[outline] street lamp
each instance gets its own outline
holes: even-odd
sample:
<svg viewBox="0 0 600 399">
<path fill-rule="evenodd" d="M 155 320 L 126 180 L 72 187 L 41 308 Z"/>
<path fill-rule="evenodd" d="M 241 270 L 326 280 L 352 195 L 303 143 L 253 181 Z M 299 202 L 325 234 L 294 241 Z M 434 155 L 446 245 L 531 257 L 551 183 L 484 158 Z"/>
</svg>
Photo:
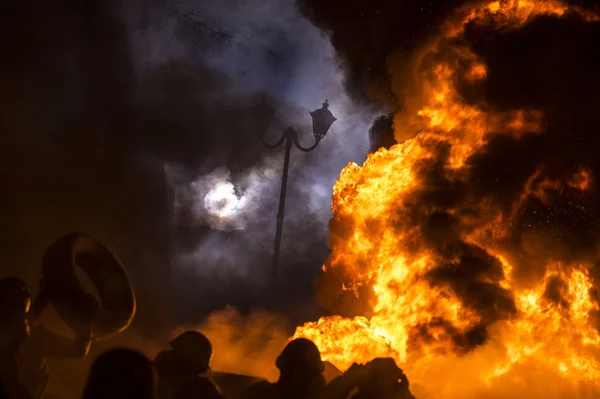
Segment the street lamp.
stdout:
<svg viewBox="0 0 600 399">
<path fill-rule="evenodd" d="M 321 108 L 311 112 L 310 113 L 312 119 L 313 131 L 315 142 L 311 147 L 306 148 L 301 146 L 299 142 L 298 135 L 292 127 L 288 127 L 283 133 L 277 142 L 273 144 L 269 143 L 264 139 L 272 118 L 276 112 L 274 108 L 269 105 L 263 97 L 261 102 L 252 109 L 253 116 L 261 134 L 261 140 L 266 147 L 273 149 L 277 149 L 285 142 L 285 153 L 281 187 L 278 213 L 277 217 L 275 241 L 270 278 L 273 283 L 278 274 L 282 229 L 284 221 L 284 216 L 285 202 L 290 155 L 292 144 L 298 149 L 304 152 L 309 152 L 314 150 L 325 136 L 333 123 L 337 120 L 328 109 L 329 105 L 327 100 L 323 103 Z"/>
</svg>

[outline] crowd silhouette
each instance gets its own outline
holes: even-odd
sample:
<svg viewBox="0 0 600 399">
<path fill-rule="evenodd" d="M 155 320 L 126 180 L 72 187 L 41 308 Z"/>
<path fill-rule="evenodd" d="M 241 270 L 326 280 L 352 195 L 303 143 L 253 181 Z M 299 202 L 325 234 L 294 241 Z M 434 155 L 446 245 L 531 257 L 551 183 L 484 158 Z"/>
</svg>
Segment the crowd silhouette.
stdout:
<svg viewBox="0 0 600 399">
<path fill-rule="evenodd" d="M 285 398 L 296 399 L 320 398 L 325 399 L 367 398 L 404 399 L 413 398 L 405 375 L 392 359 L 376 359 L 365 365 L 355 364 L 343 374 L 329 363 L 323 362 L 317 346 L 309 340 L 301 338 L 290 341 L 275 361 L 280 373 L 279 379 L 273 383 L 250 377 L 235 382 L 222 380 L 219 384 L 211 374 L 212 345 L 207 337 L 197 331 L 185 331 L 170 342 L 171 349 L 158 353 L 153 361 L 143 354 L 129 348 L 117 348 L 106 351 L 95 359 L 80 398 L 85 399 L 275 399 Z M 46 363 L 47 358 L 85 358 L 91 345 L 93 333 L 92 319 L 99 306 L 93 298 L 79 305 L 78 314 L 86 314 L 81 323 L 81 331 L 76 331 L 74 340 L 68 340 L 54 334 L 35 322 L 49 302 L 43 286 L 34 301 L 26 284 L 16 277 L 0 278 L 0 399 L 51 399 L 46 391 L 50 377 Z M 326 370 L 336 377 L 327 383 Z"/>
</svg>

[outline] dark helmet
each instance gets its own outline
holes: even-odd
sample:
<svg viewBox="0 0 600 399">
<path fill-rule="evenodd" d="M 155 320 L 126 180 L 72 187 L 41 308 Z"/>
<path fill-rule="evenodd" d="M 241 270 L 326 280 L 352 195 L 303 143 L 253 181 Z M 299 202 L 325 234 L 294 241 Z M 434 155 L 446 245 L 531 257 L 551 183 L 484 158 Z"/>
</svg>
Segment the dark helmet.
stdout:
<svg viewBox="0 0 600 399">
<path fill-rule="evenodd" d="M 9 277 L 0 278 L 0 307 L 13 309 L 18 311 L 27 312 L 31 299 L 31 294 L 26 283 L 22 279 L 11 276 Z"/>
<path fill-rule="evenodd" d="M 212 345 L 205 335 L 196 331 L 191 330 L 183 333 L 178 336 L 169 343 L 176 353 L 192 361 L 207 370 L 211 370 L 209 366 L 212 355 Z"/>
<path fill-rule="evenodd" d="M 304 338 L 298 338 L 289 342 L 277 359 L 276 365 L 282 374 L 299 372 L 313 374 L 322 374 L 324 370 L 324 367 L 319 350 L 313 342 Z"/>
</svg>

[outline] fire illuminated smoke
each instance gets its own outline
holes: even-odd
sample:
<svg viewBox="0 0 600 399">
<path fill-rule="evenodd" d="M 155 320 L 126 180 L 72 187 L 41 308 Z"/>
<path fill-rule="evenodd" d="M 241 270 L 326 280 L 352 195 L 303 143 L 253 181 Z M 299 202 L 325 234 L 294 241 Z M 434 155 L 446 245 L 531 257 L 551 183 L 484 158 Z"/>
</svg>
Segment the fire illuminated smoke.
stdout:
<svg viewBox="0 0 600 399">
<path fill-rule="evenodd" d="M 466 398 L 599 397 L 600 393 L 600 336 L 596 320 L 600 310 L 594 279 L 596 254 L 576 256 L 542 247 L 549 233 L 519 222 L 528 211 L 540 218 L 559 218 L 563 201 L 577 211 L 564 217 L 577 218 L 596 212 L 588 200 L 596 191 L 594 171 L 582 165 L 561 178 L 553 176 L 543 164 L 538 166 L 507 205 L 469 184 L 477 179 L 473 164 L 485 153 L 491 133 L 516 141 L 545 134 L 544 109 L 498 110 L 465 100 L 458 84 L 475 86 L 488 77 L 488 66 L 464 41 L 456 40 L 470 26 L 481 24 L 505 31 L 518 30 L 538 17 L 577 18 L 584 24 L 599 20 L 595 14 L 553 1 L 508 1 L 491 3 L 465 13 L 460 23 L 449 26 L 435 46 L 419 58 L 419 105 L 399 113 L 395 119 L 396 138 L 411 138 L 370 155 L 364 165 L 349 164 L 342 172 L 334 188 L 330 244 L 333 252 L 325 265 L 320 298 L 334 313 L 345 315 L 326 317 L 298 328 L 294 336 L 315 340 L 325 359 L 346 370 L 353 362 L 364 363 L 376 357 L 391 356 L 405 369 L 417 396 L 432 398 Z M 530 262 L 532 273 L 523 273 L 524 265 Z M 520 245 L 513 243 L 517 229 Z"/>
</svg>

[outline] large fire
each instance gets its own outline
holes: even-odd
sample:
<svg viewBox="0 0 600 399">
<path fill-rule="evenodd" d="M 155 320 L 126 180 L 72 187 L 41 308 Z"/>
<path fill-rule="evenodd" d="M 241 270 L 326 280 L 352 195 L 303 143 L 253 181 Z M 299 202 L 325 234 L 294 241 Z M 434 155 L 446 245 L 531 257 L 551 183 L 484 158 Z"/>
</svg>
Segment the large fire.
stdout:
<svg viewBox="0 0 600 399">
<path fill-rule="evenodd" d="M 597 397 L 600 386 L 600 335 L 594 320 L 600 309 L 591 274 L 593 263 L 547 258 L 545 270 L 533 279 L 514 275 L 514 263 L 520 254 L 511 253 L 503 243 L 515 215 L 531 197 L 545 204 L 554 190 L 570 190 L 575 197 L 595 188 L 593 174 L 583 166 L 566 181 L 547 179 L 539 169 L 529 179 L 508 211 L 490 200 L 463 193 L 461 184 L 471 173 L 469 159 L 484 147 L 490 131 L 518 139 L 525 135 L 544 134 L 543 113 L 539 110 L 496 112 L 466 102 L 457 89 L 457 81 L 476 82 L 487 78 L 487 66 L 468 46 L 454 45 L 452 52 L 420 64 L 428 66 L 418 72 L 421 78 L 418 107 L 395 118 L 396 138 L 413 137 L 401 143 L 370 155 L 362 167 L 351 163 L 343 171 L 334 189 L 330 244 L 333 252 L 322 270 L 337 277 L 343 295 L 355 297 L 356 317 L 330 316 L 297 328 L 295 336 L 314 340 L 326 359 L 342 369 L 380 356 L 392 357 L 405 369 L 417 394 L 431 398 L 516 397 L 520 394 L 574 394 L 580 397 Z M 499 29 L 517 29 L 539 15 L 558 16 L 575 15 L 587 22 L 599 19 L 592 13 L 554 1 L 518 1 L 493 2 L 466 12 L 458 23 L 447 27 L 438 44 L 459 35 L 468 23 L 491 22 Z M 447 201 L 444 205 L 420 206 L 432 184 L 449 184 L 447 191 L 463 197 L 460 202 Z"/>
</svg>

